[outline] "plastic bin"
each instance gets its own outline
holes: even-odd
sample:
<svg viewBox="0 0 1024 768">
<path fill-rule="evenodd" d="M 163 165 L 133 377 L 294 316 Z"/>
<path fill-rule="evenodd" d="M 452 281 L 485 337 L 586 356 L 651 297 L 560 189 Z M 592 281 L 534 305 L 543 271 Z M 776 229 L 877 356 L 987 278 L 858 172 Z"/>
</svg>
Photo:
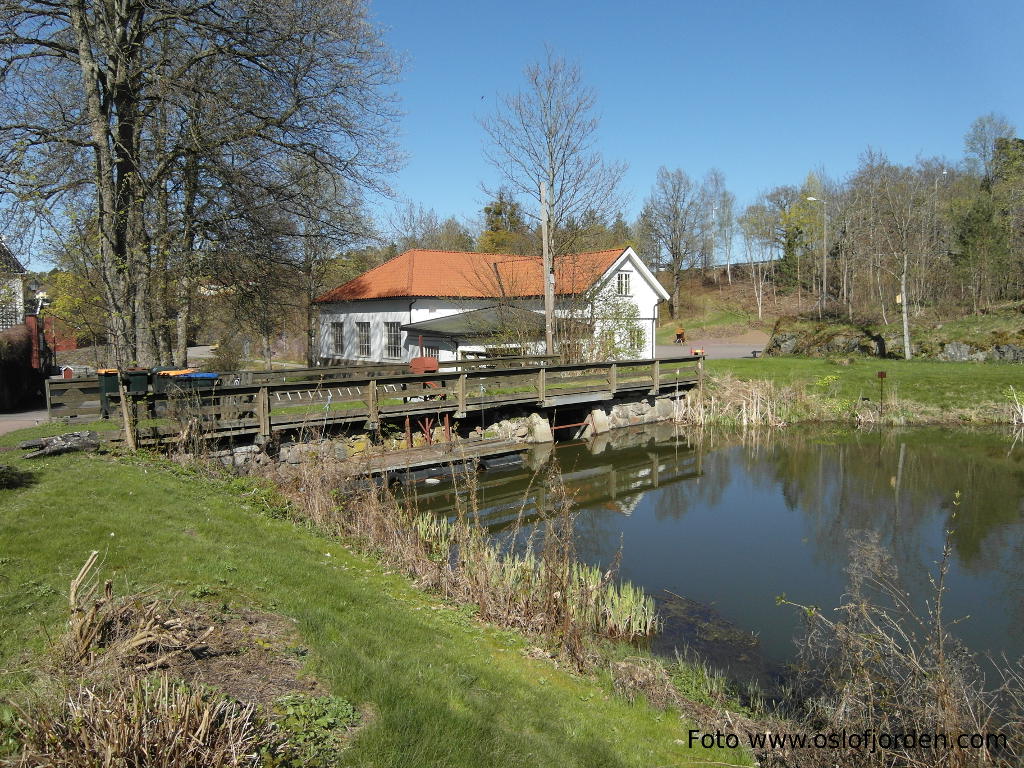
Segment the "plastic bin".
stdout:
<svg viewBox="0 0 1024 768">
<path fill-rule="evenodd" d="M 109 418 L 109 413 L 110 403 L 108 397 L 109 395 L 118 393 L 119 373 L 116 369 L 98 369 L 97 374 L 99 389 L 99 395 L 101 415 L 104 419 Z"/>
<path fill-rule="evenodd" d="M 167 391 L 171 386 L 176 377 L 186 374 L 198 373 L 197 369 L 191 368 L 181 369 L 170 367 L 153 369 L 153 391 L 156 393 L 162 393 Z"/>
<path fill-rule="evenodd" d="M 219 374 L 215 373 L 196 372 L 178 374 L 172 378 L 173 383 L 182 389 L 203 390 L 211 389 L 216 386 L 219 381 Z"/>
<path fill-rule="evenodd" d="M 123 373 L 128 393 L 134 395 L 144 395 L 149 393 L 150 373 L 149 369 L 143 368 L 131 368 L 124 371 Z"/>
</svg>

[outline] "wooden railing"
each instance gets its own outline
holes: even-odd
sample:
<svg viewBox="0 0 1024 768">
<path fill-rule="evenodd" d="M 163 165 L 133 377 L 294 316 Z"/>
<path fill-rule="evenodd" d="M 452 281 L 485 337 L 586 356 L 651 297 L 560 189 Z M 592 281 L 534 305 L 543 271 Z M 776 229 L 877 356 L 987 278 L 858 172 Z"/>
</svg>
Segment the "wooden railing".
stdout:
<svg viewBox="0 0 1024 768">
<path fill-rule="evenodd" d="M 79 419 L 83 421 L 95 419 L 101 417 L 101 406 L 100 389 L 98 377 L 71 379 L 47 379 L 45 383 L 48 415 L 49 419 Z"/>
<path fill-rule="evenodd" d="M 159 441 L 179 434 L 187 423 L 209 438 L 256 434 L 266 439 L 276 432 L 326 427 L 330 425 L 360 423 L 374 430 L 385 420 L 446 414 L 459 420 L 477 412 L 512 405 L 547 407 L 594 403 L 625 395 L 660 395 L 702 383 L 703 357 L 693 357 L 517 367 L 466 367 L 423 374 L 389 374 L 384 370 L 357 377 L 347 374 L 305 380 L 216 386 L 206 389 L 171 388 L 168 392 L 132 396 L 133 412 L 149 417 L 150 422 L 140 433 L 142 440 Z M 120 409 L 119 394 L 109 395 L 112 413 Z"/>
</svg>

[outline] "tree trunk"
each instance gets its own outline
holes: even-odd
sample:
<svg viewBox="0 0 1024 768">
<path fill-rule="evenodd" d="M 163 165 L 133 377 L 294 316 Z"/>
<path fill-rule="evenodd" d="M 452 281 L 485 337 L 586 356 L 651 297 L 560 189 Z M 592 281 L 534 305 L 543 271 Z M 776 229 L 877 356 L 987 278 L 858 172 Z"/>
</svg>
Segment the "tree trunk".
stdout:
<svg viewBox="0 0 1024 768">
<path fill-rule="evenodd" d="M 901 298 L 901 306 L 903 330 L 904 350 L 904 358 L 908 360 L 912 359 L 910 332 L 908 298 L 906 294 L 908 265 L 908 257 L 904 253 L 903 264 L 900 278 Z"/>
<path fill-rule="evenodd" d="M 681 282 L 679 269 L 673 269 L 672 276 L 672 288 L 670 313 L 673 320 L 677 320 L 679 316 L 679 301 Z"/>
<path fill-rule="evenodd" d="M 183 368 L 188 367 L 188 329 L 190 321 L 190 315 L 191 305 L 190 300 L 187 295 L 180 300 L 176 321 L 176 331 L 175 346 L 173 358 L 176 366 Z"/>
</svg>

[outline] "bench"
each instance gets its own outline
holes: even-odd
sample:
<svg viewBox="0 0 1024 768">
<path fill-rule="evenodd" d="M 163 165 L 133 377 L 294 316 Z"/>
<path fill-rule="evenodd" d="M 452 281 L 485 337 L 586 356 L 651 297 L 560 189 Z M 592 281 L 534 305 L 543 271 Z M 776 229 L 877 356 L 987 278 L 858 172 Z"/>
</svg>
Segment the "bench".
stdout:
<svg viewBox="0 0 1024 768">
<path fill-rule="evenodd" d="M 763 350 L 755 349 L 753 350 L 752 351 L 752 358 L 756 359 L 762 354 Z"/>
</svg>

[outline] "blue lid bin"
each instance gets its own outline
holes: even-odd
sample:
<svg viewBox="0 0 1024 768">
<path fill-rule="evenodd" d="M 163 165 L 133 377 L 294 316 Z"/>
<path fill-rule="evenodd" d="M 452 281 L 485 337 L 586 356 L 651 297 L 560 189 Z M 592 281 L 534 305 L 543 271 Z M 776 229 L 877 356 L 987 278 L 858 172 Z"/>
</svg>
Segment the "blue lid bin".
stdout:
<svg viewBox="0 0 1024 768">
<path fill-rule="evenodd" d="M 203 390 L 211 389 L 217 385 L 221 376 L 217 373 L 197 372 L 193 373 L 181 374 L 173 377 L 173 382 L 182 389 Z"/>
</svg>

